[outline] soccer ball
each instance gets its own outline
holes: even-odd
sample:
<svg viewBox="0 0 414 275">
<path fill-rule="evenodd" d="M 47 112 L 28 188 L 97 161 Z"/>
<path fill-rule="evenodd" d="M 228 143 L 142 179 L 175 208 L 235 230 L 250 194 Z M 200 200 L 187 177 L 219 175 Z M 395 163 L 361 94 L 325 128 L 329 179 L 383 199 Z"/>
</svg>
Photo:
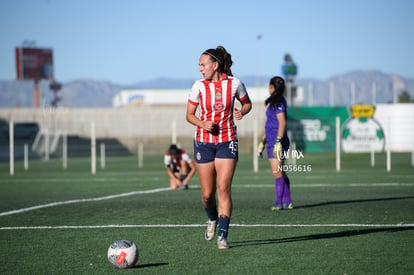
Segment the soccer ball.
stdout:
<svg viewBox="0 0 414 275">
<path fill-rule="evenodd" d="M 117 268 L 122 269 L 128 268 L 134 266 L 138 260 L 139 253 L 138 248 L 134 242 L 129 240 L 117 240 L 109 246 L 107 256 L 109 261 L 113 266 Z"/>
</svg>

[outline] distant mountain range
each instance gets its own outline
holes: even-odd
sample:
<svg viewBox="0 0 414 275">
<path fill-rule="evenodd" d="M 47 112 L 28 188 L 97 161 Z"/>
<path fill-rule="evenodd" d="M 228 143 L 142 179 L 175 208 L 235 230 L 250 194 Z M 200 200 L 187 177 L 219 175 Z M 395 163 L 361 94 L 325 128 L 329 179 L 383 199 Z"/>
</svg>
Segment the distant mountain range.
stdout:
<svg viewBox="0 0 414 275">
<path fill-rule="evenodd" d="M 303 88 L 303 106 L 311 102 L 314 105 L 327 105 L 331 103 L 330 96 L 334 95 L 334 105 L 347 105 L 351 103 L 351 90 L 355 91 L 354 103 L 372 103 L 373 83 L 375 83 L 376 103 L 389 103 L 394 101 L 394 93 L 398 96 L 405 91 L 413 102 L 414 96 L 414 79 L 405 78 L 401 76 L 386 74 L 380 71 L 365 71 L 360 70 L 333 76 L 325 80 L 297 78 L 295 83 Z M 195 79 L 180 79 L 158 78 L 148 81 L 139 82 L 133 85 L 120 85 L 106 81 L 87 79 L 81 79 L 63 83 L 62 89 L 57 93 L 61 100 L 58 105 L 65 107 L 112 107 L 112 100 L 115 94 L 124 89 L 190 89 Z M 32 107 L 34 85 L 32 81 L 0 81 L 0 108 L 11 107 Z M 42 80 L 39 84 L 39 101 L 41 106 L 50 107 L 54 94 L 49 88 L 49 82 Z M 239 76 L 247 87 L 254 87 L 257 83 L 261 86 L 266 86 L 271 76 Z M 309 98 L 311 89 L 312 99 Z"/>
</svg>

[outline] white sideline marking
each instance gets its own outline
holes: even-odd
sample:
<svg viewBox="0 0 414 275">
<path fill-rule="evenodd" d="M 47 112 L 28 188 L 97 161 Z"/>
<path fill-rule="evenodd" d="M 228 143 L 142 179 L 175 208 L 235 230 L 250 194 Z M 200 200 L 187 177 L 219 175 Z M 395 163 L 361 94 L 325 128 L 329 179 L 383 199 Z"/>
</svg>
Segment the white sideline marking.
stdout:
<svg viewBox="0 0 414 275">
<path fill-rule="evenodd" d="M 112 195 L 101 197 L 83 199 L 79 199 L 64 201 L 56 202 L 25 208 L 9 211 L 0 213 L 0 216 L 4 216 L 21 213 L 39 209 L 44 208 L 52 207 L 62 205 L 78 203 L 89 202 L 97 201 L 108 200 L 116 198 L 136 195 L 141 194 L 147 194 L 161 192 L 170 190 L 170 188 L 160 188 L 156 189 L 141 191 L 137 191 L 119 194 L 115 195 Z"/>
<path fill-rule="evenodd" d="M 342 184 L 326 183 L 301 183 L 291 183 L 292 188 L 301 187 L 354 187 L 385 187 L 406 186 L 414 186 L 414 183 L 400 183 L 394 182 L 396 183 L 346 183 Z M 259 187 L 263 188 L 266 187 L 270 187 L 274 188 L 274 184 L 257 184 L 237 185 L 237 183 L 232 185 L 232 187 L 245 187 L 252 188 Z"/>
<path fill-rule="evenodd" d="M 96 229 L 119 228 L 184 228 L 205 227 L 205 224 L 170 224 L 136 225 L 131 225 L 121 224 L 119 225 L 101 225 L 79 226 L 29 226 L 7 227 L 0 227 L 0 230 L 30 230 L 53 229 Z M 231 227 L 370 227 L 379 228 L 377 227 L 386 228 L 401 228 L 414 227 L 414 224 L 404 224 L 400 223 L 398 224 L 230 224 Z"/>
<path fill-rule="evenodd" d="M 108 200 L 116 198 L 136 195 L 143 194 L 147 194 L 161 192 L 170 190 L 170 188 L 159 188 L 157 189 L 148 190 L 142 191 L 136 191 L 101 197 L 81 199 L 70 200 L 66 201 L 55 202 L 19 209 L 3 212 L 0 213 L 0 216 L 4 216 L 22 213 L 34 210 L 51 207 L 62 205 L 78 203 Z M 391 187 L 396 186 L 414 186 L 414 183 L 361 183 L 339 184 L 319 183 L 321 184 L 295 184 L 291 186 L 298 187 L 362 187 L 376 187 L 380 186 L 384 187 L 387 186 Z M 259 184 L 241 185 L 233 184 L 233 187 L 238 188 L 274 188 L 274 184 Z M 200 188 L 196 186 L 190 188 Z"/>
</svg>

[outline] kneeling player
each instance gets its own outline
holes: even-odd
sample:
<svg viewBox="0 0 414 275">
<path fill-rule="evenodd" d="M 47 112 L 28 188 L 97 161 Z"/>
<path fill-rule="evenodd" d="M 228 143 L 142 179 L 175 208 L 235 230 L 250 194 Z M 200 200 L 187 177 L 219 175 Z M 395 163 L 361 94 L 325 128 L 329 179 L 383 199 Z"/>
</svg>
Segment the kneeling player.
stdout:
<svg viewBox="0 0 414 275">
<path fill-rule="evenodd" d="M 191 159 L 188 155 L 184 150 L 179 148 L 175 144 L 171 144 L 167 152 L 164 157 L 164 162 L 166 169 L 167 173 L 170 178 L 170 187 L 172 190 L 181 189 L 188 189 L 188 183 L 195 173 L 196 169 Z"/>
</svg>

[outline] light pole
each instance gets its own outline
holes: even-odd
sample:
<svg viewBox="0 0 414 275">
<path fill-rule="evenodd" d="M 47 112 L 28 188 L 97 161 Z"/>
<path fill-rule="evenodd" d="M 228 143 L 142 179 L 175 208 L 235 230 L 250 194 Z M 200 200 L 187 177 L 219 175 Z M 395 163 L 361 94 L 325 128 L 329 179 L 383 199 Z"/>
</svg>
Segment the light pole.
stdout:
<svg viewBox="0 0 414 275">
<path fill-rule="evenodd" d="M 261 40 L 262 36 L 263 35 L 258 34 L 256 37 L 256 84 L 257 93 L 259 93 L 260 80 L 259 79 L 259 66 L 260 56 L 259 41 Z"/>
<path fill-rule="evenodd" d="M 296 77 L 297 71 L 297 66 L 294 62 L 290 54 L 286 53 L 284 57 L 284 63 L 282 66 L 282 73 L 285 78 L 286 87 L 287 99 L 288 105 L 293 106 L 294 100 L 293 101 L 294 96 L 293 89 L 296 89 L 294 85 L 295 75 Z"/>
</svg>

